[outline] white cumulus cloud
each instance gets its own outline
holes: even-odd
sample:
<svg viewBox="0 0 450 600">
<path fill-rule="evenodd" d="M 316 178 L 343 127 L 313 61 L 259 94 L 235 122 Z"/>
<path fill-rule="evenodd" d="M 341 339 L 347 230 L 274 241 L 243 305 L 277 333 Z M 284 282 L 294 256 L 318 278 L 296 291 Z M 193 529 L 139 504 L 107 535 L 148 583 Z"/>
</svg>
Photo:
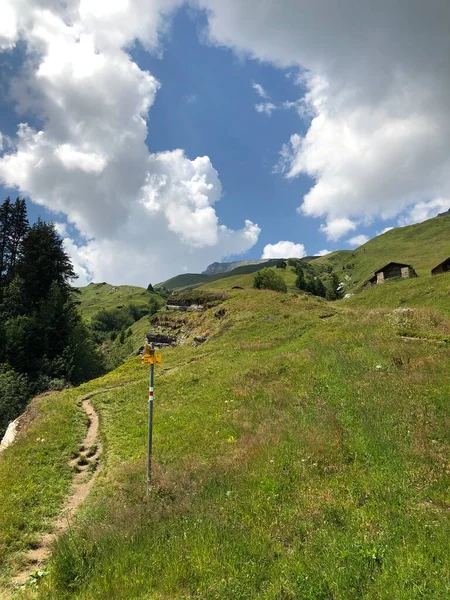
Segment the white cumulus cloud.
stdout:
<svg viewBox="0 0 450 600">
<path fill-rule="evenodd" d="M 332 252 L 326 249 L 323 249 L 316 253 L 315 256 L 324 256 L 331 253 Z"/>
<path fill-rule="evenodd" d="M 426 202 L 428 201 L 419 202 L 409 209 L 406 214 L 402 215 L 399 219 L 399 225 L 403 226 L 412 224 L 413 223 L 422 222 L 450 209 L 450 198 L 445 199 L 443 198 L 439 198 Z"/>
<path fill-rule="evenodd" d="M 358 235 L 353 237 L 348 240 L 347 242 L 350 246 L 357 247 L 362 245 L 368 242 L 370 238 L 367 235 L 361 234 Z"/>
<path fill-rule="evenodd" d="M 356 223 L 345 217 L 336 218 L 329 220 L 326 224 L 322 224 L 320 228 L 326 235 L 328 240 L 335 241 L 339 239 L 357 227 L 357 223 Z"/>
<path fill-rule="evenodd" d="M 382 230 L 377 232 L 377 236 L 382 235 L 395 228 L 391 226 L 387 226 L 389 227 L 386 227 Z"/>
<path fill-rule="evenodd" d="M 314 180 L 300 207 L 304 215 L 325 219 L 326 223 L 365 221 L 375 217 L 394 218 L 412 206 L 411 218 L 422 219 L 422 206 L 450 196 L 450 121 L 448 117 L 448 98 L 450 94 L 450 70 L 444 57 L 450 56 L 450 10 L 448 2 L 441 0 L 409 0 L 366 2 L 324 0 L 320 2 L 281 0 L 227 0 L 198 0 L 208 10 L 209 36 L 213 42 L 233 48 L 237 53 L 299 71 L 299 81 L 307 90 L 298 106 L 302 130 L 307 118 L 307 131 L 301 134 L 295 131 L 282 151 L 281 168 L 290 179 L 304 173 Z M 339 234 L 335 227 L 332 240 L 349 232 L 344 227 Z M 326 234 L 334 228 L 327 225 L 322 229 Z"/>
<path fill-rule="evenodd" d="M 160 84 L 149 72 L 142 70 L 125 49 L 137 39 L 148 49 L 157 51 L 159 39 L 178 0 L 77 0 L 4 0 L 0 7 L 0 48 L 12 48 L 20 39 L 26 43 L 27 62 L 10 85 L 22 120 L 16 138 L 0 156 L 0 181 L 30 196 L 33 201 L 66 218 L 79 231 L 80 239 L 65 238 L 65 244 L 83 281 L 93 278 L 118 283 L 145 284 L 162 280 L 183 270 L 198 271 L 208 263 L 230 255 L 243 253 L 256 243 L 260 229 L 248 219 L 240 231 L 234 231 L 219 222 L 214 206 L 221 199 L 222 189 L 218 174 L 207 156 L 190 158 L 181 150 L 151 154 L 146 144 L 149 114 Z M 30 126 L 28 116 L 38 116 L 41 127 Z"/>
<path fill-rule="evenodd" d="M 299 243 L 295 243 L 291 241 L 280 241 L 275 244 L 269 244 L 264 247 L 263 253 L 261 259 L 281 258 L 301 258 L 307 256 L 306 250 L 304 245 Z"/>
</svg>

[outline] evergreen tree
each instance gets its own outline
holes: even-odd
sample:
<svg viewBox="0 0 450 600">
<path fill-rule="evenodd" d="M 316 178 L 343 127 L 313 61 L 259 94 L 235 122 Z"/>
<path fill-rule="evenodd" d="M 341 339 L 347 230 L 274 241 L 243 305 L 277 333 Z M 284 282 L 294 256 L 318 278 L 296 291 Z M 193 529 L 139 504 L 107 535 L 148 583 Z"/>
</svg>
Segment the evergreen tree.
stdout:
<svg viewBox="0 0 450 600">
<path fill-rule="evenodd" d="M 39 325 L 42 331 L 41 342 L 42 353 L 48 361 L 52 361 L 62 355 L 68 343 L 71 325 L 71 313 L 74 308 L 73 303 L 65 298 L 64 289 L 54 280 L 47 295 L 43 300 L 37 313 Z"/>
<path fill-rule="evenodd" d="M 306 284 L 304 272 L 302 268 L 298 265 L 297 264 L 296 270 L 297 276 L 296 283 L 296 287 L 301 290 L 305 291 L 306 289 Z"/>
<path fill-rule="evenodd" d="M 25 406 L 30 396 L 30 389 L 26 378 L 17 373 L 6 364 L 0 364 L 0 438 L 2 437 L 7 427 L 9 422 L 15 419 Z"/>
<path fill-rule="evenodd" d="M 12 222 L 12 206 L 9 196 L 0 206 L 0 295 L 4 287 L 4 281 L 6 274 L 7 266 L 8 246 L 10 238 Z"/>
<path fill-rule="evenodd" d="M 20 253 L 21 244 L 27 232 L 29 227 L 27 216 L 26 201 L 18 197 L 13 204 L 8 197 L 0 207 L 0 293 L 4 290 L 5 286 L 12 280 L 16 272 L 17 263 Z"/>
<path fill-rule="evenodd" d="M 70 281 L 77 278 L 70 260 L 63 248 L 63 243 L 57 232 L 53 223 L 47 223 L 39 219 L 30 229 L 23 240 L 21 256 L 17 266 L 17 272 L 24 282 L 24 295 L 30 307 L 37 307 L 49 292 L 53 282 L 57 282 L 62 297 L 66 300 L 70 297 L 71 293 Z"/>
<path fill-rule="evenodd" d="M 306 272 L 299 262 L 296 266 L 295 269 L 297 276 L 296 283 L 296 287 L 299 289 L 314 295 L 320 295 L 322 292 L 322 282 L 318 282 L 319 278 L 314 276 L 314 271 Z"/>
<path fill-rule="evenodd" d="M 71 301 L 67 315 L 70 323 L 68 339 L 63 355 L 65 372 L 64 373 L 64 378 L 71 383 L 77 385 L 83 382 L 102 375 L 105 371 L 103 357 L 91 338 L 87 329 L 73 303 Z"/>
<path fill-rule="evenodd" d="M 161 306 L 162 302 L 161 298 L 159 296 L 155 295 L 150 298 L 148 305 L 148 314 L 151 316 L 156 313 L 157 313 Z"/>
<path fill-rule="evenodd" d="M 22 315 L 5 322 L 5 354 L 7 363 L 12 366 L 14 370 L 20 373 L 29 375 L 30 379 L 35 379 L 38 375 L 42 365 L 43 348 L 42 331 L 39 326 L 37 319 L 27 315 Z"/>
<path fill-rule="evenodd" d="M 78 313 L 70 281 L 75 278 L 73 267 L 53 224 L 39 220 L 30 229 L 27 222 L 25 201 L 18 199 L 12 205 L 8 198 L 0 207 L 0 363 L 5 362 L 5 374 L 0 370 L 0 384 L 4 383 L 8 390 L 4 400 L 0 388 L 0 426 L 7 419 L 15 418 L 23 408 L 29 396 L 49 389 L 60 389 L 68 384 L 77 384 L 104 373 L 103 361 Z M 131 324 L 134 320 L 130 312 L 139 313 L 138 306 L 124 316 Z M 16 403 L 13 398 L 15 388 L 21 392 Z M 146 309 L 142 307 L 140 312 L 145 313 Z"/>
<path fill-rule="evenodd" d="M 342 295 L 340 288 L 340 282 L 338 276 L 333 272 L 330 277 L 326 291 L 326 299 L 333 301 L 339 299 Z"/>
<path fill-rule="evenodd" d="M 4 363 L 6 360 L 5 350 L 6 348 L 6 338 L 5 325 L 3 321 L 4 320 L 0 320 L 0 364 Z"/>
<path fill-rule="evenodd" d="M 316 277 L 314 281 L 314 294 L 317 296 L 321 297 L 325 297 L 326 295 L 326 289 L 324 284 L 320 277 Z"/>
<path fill-rule="evenodd" d="M 29 228 L 29 224 L 27 216 L 27 209 L 25 199 L 17 198 L 12 208 L 11 223 L 11 230 L 8 243 L 8 253 L 7 276 L 8 281 L 12 280 L 16 273 L 16 269 L 22 242 Z"/>
<path fill-rule="evenodd" d="M 1 312 L 5 321 L 8 319 L 27 314 L 27 304 L 25 300 L 25 285 L 23 279 L 17 276 L 16 276 L 4 290 L 3 303 L 1 308 Z"/>
</svg>

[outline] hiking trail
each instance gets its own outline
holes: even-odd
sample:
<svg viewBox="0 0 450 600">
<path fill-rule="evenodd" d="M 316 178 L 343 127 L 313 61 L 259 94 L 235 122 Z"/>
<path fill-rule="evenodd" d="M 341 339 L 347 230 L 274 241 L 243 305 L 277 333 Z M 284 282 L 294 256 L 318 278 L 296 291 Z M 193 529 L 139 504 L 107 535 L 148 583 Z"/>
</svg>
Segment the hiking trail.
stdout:
<svg viewBox="0 0 450 600">
<path fill-rule="evenodd" d="M 44 534 L 37 546 L 26 553 L 24 567 L 12 578 L 12 585 L 17 586 L 23 584 L 33 573 L 43 565 L 50 556 L 53 543 L 57 537 L 63 533 L 69 526 L 74 514 L 89 494 L 100 470 L 100 460 L 102 453 L 102 446 L 98 438 L 99 426 L 99 418 L 90 401 L 91 397 L 108 390 L 100 390 L 81 398 L 82 407 L 88 418 L 88 428 L 85 436 L 80 446 L 78 455 L 70 461 L 70 465 L 74 470 L 72 481 L 71 490 L 59 515 L 53 526 L 52 531 Z"/>
</svg>

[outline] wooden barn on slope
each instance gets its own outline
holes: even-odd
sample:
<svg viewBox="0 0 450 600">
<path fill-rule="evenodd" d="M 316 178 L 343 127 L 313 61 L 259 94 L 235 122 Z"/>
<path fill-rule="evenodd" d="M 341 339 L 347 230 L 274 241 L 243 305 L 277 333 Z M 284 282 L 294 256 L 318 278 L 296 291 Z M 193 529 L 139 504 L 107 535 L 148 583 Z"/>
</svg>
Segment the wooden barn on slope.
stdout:
<svg viewBox="0 0 450 600">
<path fill-rule="evenodd" d="M 432 270 L 432 275 L 435 275 L 443 273 L 448 272 L 450 271 L 450 257 L 449 257 L 439 264 L 434 268 Z"/>
<path fill-rule="evenodd" d="M 383 267 L 378 270 L 374 272 L 373 277 L 369 279 L 368 283 L 372 284 L 380 284 L 384 283 L 387 279 L 396 278 L 405 278 L 416 277 L 417 275 L 414 269 L 411 265 L 400 263 L 394 262 L 390 262 Z"/>
</svg>

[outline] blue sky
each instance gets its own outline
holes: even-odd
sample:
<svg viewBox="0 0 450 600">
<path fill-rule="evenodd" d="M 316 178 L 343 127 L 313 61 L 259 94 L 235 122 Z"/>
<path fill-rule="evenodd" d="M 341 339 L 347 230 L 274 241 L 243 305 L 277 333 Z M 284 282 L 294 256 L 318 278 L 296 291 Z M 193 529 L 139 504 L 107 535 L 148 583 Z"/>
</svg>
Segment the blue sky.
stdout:
<svg viewBox="0 0 450 600">
<path fill-rule="evenodd" d="M 230 50 L 199 42 L 207 22 L 204 13 L 183 7 L 176 14 L 162 45 L 162 56 L 147 52 L 138 41 L 129 52 L 142 69 L 150 71 L 162 84 L 151 110 L 151 121 L 147 143 L 152 153 L 182 148 L 190 158 L 208 155 L 214 167 L 219 173 L 223 188 L 223 198 L 215 207 L 221 221 L 233 228 L 238 228 L 247 217 L 260 226 L 262 230 L 258 242 L 244 257 L 249 259 L 260 258 L 265 244 L 286 240 L 303 243 L 311 253 L 321 250 L 325 244 L 324 236 L 316 232 L 319 224 L 296 213 L 303 196 L 311 186 L 310 177 L 301 176 L 292 181 L 272 171 L 278 161 L 281 147 L 294 132 L 305 133 L 306 125 L 293 109 L 275 111 L 270 116 L 256 111 L 255 106 L 262 101 L 252 84 L 259 83 L 268 93 L 274 103 L 296 100 L 306 91 L 294 82 L 295 69 L 280 69 L 257 60 L 241 59 Z M 11 102 L 2 102 L 0 113 L 0 131 L 13 137 L 19 122 Z M 9 79 L 24 62 L 24 54 L 20 49 L 4 57 L 2 78 Z M 56 215 L 33 203 L 31 198 L 28 207 L 31 220 L 40 216 L 45 219 L 63 221 L 63 215 Z M 17 195 L 17 191 L 0 186 L 1 197 Z M 34 125 L 36 120 L 27 115 L 27 122 Z"/>
<path fill-rule="evenodd" d="M 215 0 L 166 0 L 113 0 L 70 0 L 65 8 L 55 1 L 44 15 L 35 0 L 30 0 L 20 12 L 13 0 L 7 0 L 1 19 L 11 25 L 0 32 L 0 141 L 0 196 L 23 194 L 29 198 L 29 215 L 56 220 L 83 283 L 93 279 L 145 284 L 184 271 L 201 270 L 214 260 L 300 254 L 355 247 L 387 228 L 423 220 L 450 206 L 450 186 L 446 172 L 450 134 L 444 126 L 444 90 L 448 78 L 433 61 L 433 48 L 420 43 L 421 8 L 409 12 L 409 27 L 401 29 L 403 1 L 398 10 L 398 23 L 392 8 L 382 5 L 374 12 L 330 5 L 322 12 L 305 1 L 266 0 L 263 11 L 256 0 L 223 4 Z M 446 29 L 437 18 L 428 24 L 438 45 L 443 43 Z M 428 96 L 421 98 L 422 80 L 433 83 L 433 75 L 442 89 L 428 85 Z M 413 54 L 407 45 L 415 28 L 417 41 Z M 29 126 L 18 139 L 18 123 Z M 146 259 L 140 248 L 153 249 Z"/>
<path fill-rule="evenodd" d="M 220 175 L 224 196 L 215 209 L 222 221 L 237 229 L 245 218 L 249 218 L 263 229 L 258 243 L 249 254 L 252 258 L 259 257 L 265 244 L 283 239 L 303 241 L 309 240 L 311 248 L 319 250 L 320 241 L 312 230 L 312 224 L 296 213 L 302 197 L 310 187 L 312 181 L 304 175 L 291 182 L 272 171 L 278 161 L 280 149 L 293 132 L 304 133 L 305 126 L 293 109 L 276 111 L 269 117 L 256 111 L 255 106 L 261 100 L 251 85 L 256 81 L 269 93 L 274 102 L 297 99 L 304 92 L 287 76 L 292 70 L 282 70 L 255 60 L 240 60 L 229 50 L 199 43 L 199 37 L 205 25 L 204 15 L 185 9 L 177 14 L 173 22 L 171 32 L 164 44 L 164 54 L 161 60 L 138 49 L 133 53 L 140 65 L 154 74 L 162 85 L 152 109 L 152 121 L 148 143 L 152 152 L 184 148 L 190 158 L 207 154 Z"/>
</svg>

